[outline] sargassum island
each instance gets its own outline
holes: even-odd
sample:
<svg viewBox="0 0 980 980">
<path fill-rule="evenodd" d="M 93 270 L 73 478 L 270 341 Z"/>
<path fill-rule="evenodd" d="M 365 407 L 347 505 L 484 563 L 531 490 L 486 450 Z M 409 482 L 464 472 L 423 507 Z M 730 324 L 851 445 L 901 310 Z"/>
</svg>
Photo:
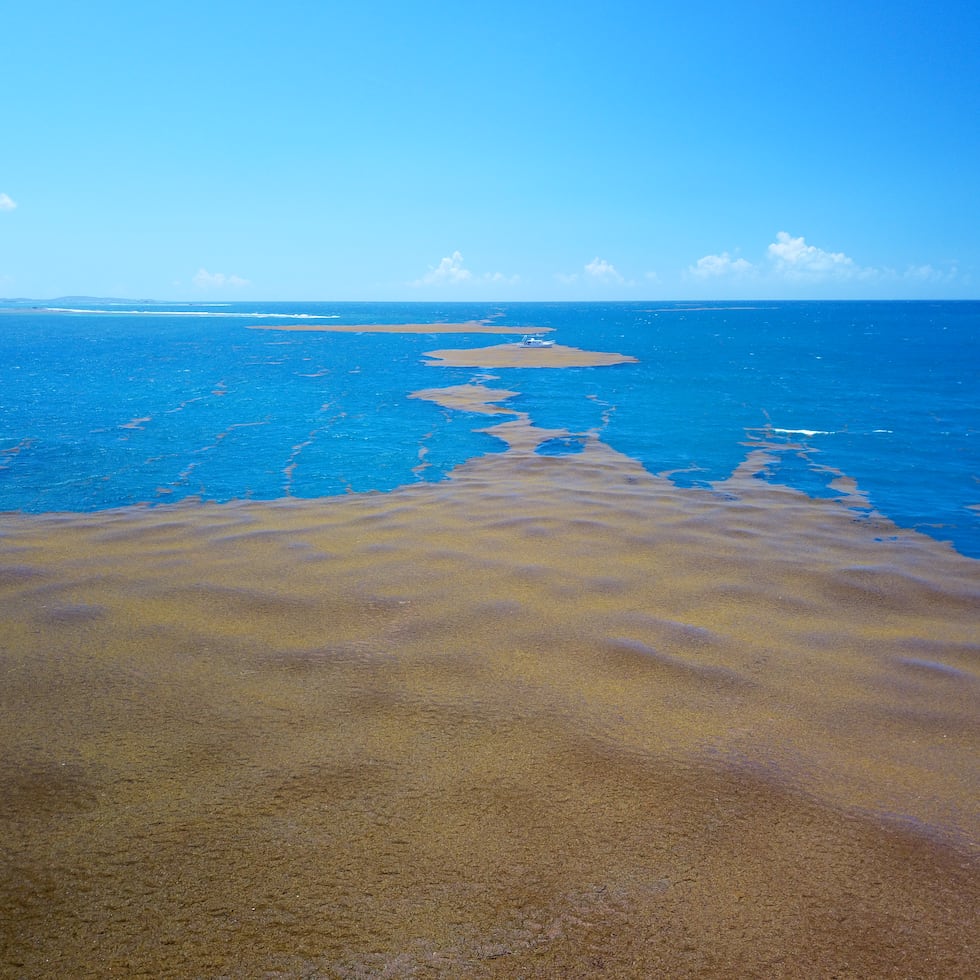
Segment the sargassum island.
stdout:
<svg viewBox="0 0 980 980">
<path fill-rule="evenodd" d="M 445 349 L 426 352 L 425 356 L 433 359 L 433 363 L 441 366 L 501 368 L 517 367 L 548 368 L 608 366 L 623 363 L 635 362 L 636 358 L 618 353 L 591 351 L 556 344 L 547 348 L 525 348 L 518 344 L 503 344 L 480 348 Z"/>
<path fill-rule="evenodd" d="M 589 434 L 540 429 L 508 404 L 516 392 L 470 384 L 414 393 L 452 411 L 472 411 L 505 451 L 470 460 L 443 481 L 342 498 L 141 507 L 87 514 L 5 515 L 0 544 L 0 836 L 0 960 L 2 976 L 575 977 L 966 977 L 976 974 L 978 925 L 977 706 L 979 564 L 934 540 L 894 526 L 841 473 L 842 500 L 817 499 L 758 480 L 776 449 L 756 439 L 732 477 L 709 488 L 681 489 Z M 538 453 L 544 441 L 576 437 L 582 451 L 557 457 Z"/>
<path fill-rule="evenodd" d="M 425 356 L 432 359 L 433 364 L 458 367 L 524 367 L 547 368 L 603 366 L 637 361 L 633 356 L 608 352 L 588 351 L 558 344 L 545 348 L 522 347 L 520 343 L 505 343 L 482 348 L 454 348 L 427 352 Z M 437 333 L 547 334 L 553 328 L 543 327 L 513 327 L 497 325 L 490 321 L 460 323 L 337 325 L 320 323 L 295 325 L 263 324 L 250 325 L 249 329 L 294 332 L 397 333 L 432 334 Z"/>
</svg>

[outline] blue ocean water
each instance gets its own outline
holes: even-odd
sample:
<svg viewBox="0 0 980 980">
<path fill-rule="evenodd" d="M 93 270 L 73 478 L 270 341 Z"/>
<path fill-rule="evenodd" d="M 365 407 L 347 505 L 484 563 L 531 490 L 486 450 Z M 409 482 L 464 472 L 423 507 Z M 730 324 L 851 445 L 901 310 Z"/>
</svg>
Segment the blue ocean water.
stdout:
<svg viewBox="0 0 980 980">
<path fill-rule="evenodd" d="M 503 443 L 482 432 L 488 417 L 406 397 L 415 390 L 485 380 L 521 393 L 508 403 L 540 426 L 580 433 L 597 430 L 606 443 L 683 486 L 706 485 L 731 475 L 755 438 L 786 446 L 762 478 L 828 497 L 835 472 L 851 476 L 877 509 L 900 525 L 946 540 L 965 554 L 980 558 L 980 384 L 980 302 L 862 302 L 526 304 L 358 304 L 346 303 L 144 304 L 71 302 L 71 312 L 52 312 L 9 301 L 0 314 L 0 511 L 83 511 L 194 498 L 219 501 L 382 491 L 420 480 L 436 480 L 470 457 L 504 450 Z M 433 366 L 423 352 L 446 347 L 481 347 L 514 339 L 494 335 L 295 332 L 248 329 L 249 325 L 464 322 L 487 319 L 503 325 L 553 328 L 559 344 L 633 355 L 638 363 L 595 368 L 481 370 Z M 573 438 L 544 445 L 541 452 L 574 452 L 582 443 Z"/>
</svg>

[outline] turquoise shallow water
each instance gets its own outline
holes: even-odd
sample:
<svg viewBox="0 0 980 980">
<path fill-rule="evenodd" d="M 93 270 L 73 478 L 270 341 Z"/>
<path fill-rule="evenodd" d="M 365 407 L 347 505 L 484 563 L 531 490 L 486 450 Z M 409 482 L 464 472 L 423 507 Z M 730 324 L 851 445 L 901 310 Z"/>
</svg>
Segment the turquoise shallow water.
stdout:
<svg viewBox="0 0 980 980">
<path fill-rule="evenodd" d="M 435 304 L 255 303 L 231 305 L 64 303 L 57 312 L 9 302 L 0 317 L 0 511 L 84 511 L 195 498 L 220 501 L 383 491 L 420 480 L 437 480 L 472 456 L 503 451 L 503 443 L 482 432 L 488 418 L 406 397 L 415 390 L 479 381 L 520 392 L 508 405 L 527 414 L 536 426 L 597 433 L 607 443 L 681 485 L 706 485 L 728 476 L 760 438 L 780 448 L 762 478 L 796 487 L 816 497 L 837 495 L 831 483 L 839 473 L 852 478 L 874 507 L 897 523 L 950 542 L 963 553 L 980 558 L 980 395 L 980 303 L 795 303 Z M 482 334 L 321 333 L 250 330 L 248 325 L 462 322 L 490 318 L 503 325 L 553 328 L 561 345 L 633 355 L 638 363 L 595 368 L 481 370 L 432 366 L 423 355 L 433 349 L 505 343 L 512 338 Z M 580 444 L 573 438 L 542 446 L 542 452 L 573 452 Z"/>
</svg>

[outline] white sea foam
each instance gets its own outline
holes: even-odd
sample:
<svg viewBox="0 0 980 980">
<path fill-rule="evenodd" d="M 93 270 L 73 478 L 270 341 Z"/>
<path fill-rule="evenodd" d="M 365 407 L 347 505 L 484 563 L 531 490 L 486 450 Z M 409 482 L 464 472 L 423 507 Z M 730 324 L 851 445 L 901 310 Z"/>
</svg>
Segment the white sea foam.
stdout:
<svg viewBox="0 0 980 980">
<path fill-rule="evenodd" d="M 806 437 L 810 437 L 818 435 L 829 435 L 836 434 L 832 431 L 822 430 L 794 429 L 778 428 L 774 427 L 772 432 L 789 435 L 802 435 Z"/>
<path fill-rule="evenodd" d="M 830 435 L 841 434 L 839 431 L 827 430 L 792 429 L 773 427 L 771 431 L 775 433 L 790 435 L 800 435 L 806 437 L 810 437 L 820 435 Z M 893 430 L 885 429 L 874 429 L 870 430 L 871 434 L 893 434 Z M 857 432 L 852 432 L 851 434 L 858 435 L 863 433 Z"/>
</svg>

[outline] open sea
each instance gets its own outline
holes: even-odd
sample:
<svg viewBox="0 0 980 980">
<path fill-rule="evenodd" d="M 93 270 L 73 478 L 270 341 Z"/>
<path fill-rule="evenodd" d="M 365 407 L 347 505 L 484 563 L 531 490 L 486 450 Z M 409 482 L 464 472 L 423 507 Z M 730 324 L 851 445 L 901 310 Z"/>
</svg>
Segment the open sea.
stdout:
<svg viewBox="0 0 980 980">
<path fill-rule="evenodd" d="M 9 300 L 0 315 L 0 977 L 400 978 L 968 978 L 980 962 L 980 457 L 980 303 L 142 304 L 62 300 L 57 311 Z M 551 351 L 522 350 L 501 328 L 550 330 Z M 377 324 L 414 325 L 410 332 L 371 332 Z"/>
<path fill-rule="evenodd" d="M 591 434 L 680 486 L 706 486 L 727 478 L 745 457 L 747 444 L 765 439 L 773 459 L 759 478 L 794 487 L 814 497 L 835 496 L 834 479 L 849 476 L 872 507 L 898 524 L 944 541 L 971 557 L 980 557 L 980 310 L 978 302 L 873 302 L 493 304 L 309 303 L 184 304 L 73 303 L 57 311 L 10 306 L 0 318 L 0 511 L 89 511 L 194 498 L 206 501 L 321 497 L 444 479 L 460 462 L 506 448 L 484 429 L 487 419 L 407 397 L 415 390 L 487 380 L 520 393 L 508 403 L 538 426 Z M 281 332 L 248 327 L 481 321 L 550 329 L 559 344 L 634 356 L 637 363 L 560 370 L 480 369 L 434 366 L 423 355 L 432 348 L 482 346 L 515 338 L 459 335 Z M 572 437 L 541 448 L 543 452 L 575 451 Z"/>
</svg>

